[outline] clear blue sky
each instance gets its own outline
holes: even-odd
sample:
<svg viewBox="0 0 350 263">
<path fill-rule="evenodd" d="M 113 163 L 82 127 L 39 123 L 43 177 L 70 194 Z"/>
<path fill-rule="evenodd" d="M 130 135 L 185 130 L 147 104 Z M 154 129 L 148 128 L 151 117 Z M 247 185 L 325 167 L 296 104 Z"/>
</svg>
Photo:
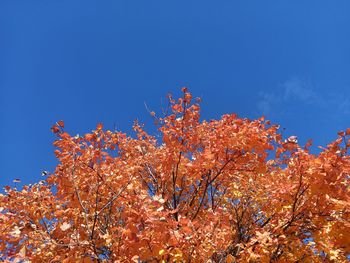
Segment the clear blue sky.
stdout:
<svg viewBox="0 0 350 263">
<path fill-rule="evenodd" d="M 52 171 L 57 163 L 54 157 L 52 144 L 54 137 L 49 129 L 55 121 L 63 119 L 70 134 L 83 134 L 93 129 L 98 122 L 103 122 L 107 128 L 112 128 L 115 122 L 118 129 L 128 132 L 136 117 L 150 127 L 152 123 L 144 106 L 144 101 L 153 109 L 159 109 L 162 100 L 168 92 L 178 95 L 181 87 L 186 85 L 195 96 L 202 96 L 203 119 L 217 118 L 225 113 L 237 113 L 242 117 L 256 118 L 262 115 L 286 128 L 285 135 L 297 135 L 302 143 L 312 137 L 316 145 L 325 145 L 336 137 L 337 131 L 350 126 L 350 0 L 276 1 L 224 0 L 220 1 L 160 0 L 134 1 L 130 0 L 78 1 L 67 0 L 27 1 L 1 0 L 0 5 L 0 167 L 0 185 L 12 184 L 13 178 L 20 178 L 25 184 L 40 180 L 42 170 Z"/>
</svg>

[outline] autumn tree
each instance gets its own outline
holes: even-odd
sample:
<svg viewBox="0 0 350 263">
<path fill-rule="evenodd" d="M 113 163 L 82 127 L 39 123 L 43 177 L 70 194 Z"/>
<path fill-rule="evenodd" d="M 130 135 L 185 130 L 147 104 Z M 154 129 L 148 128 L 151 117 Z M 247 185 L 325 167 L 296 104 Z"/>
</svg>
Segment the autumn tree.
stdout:
<svg viewBox="0 0 350 263">
<path fill-rule="evenodd" d="M 118 131 L 104 130 L 100 123 L 92 133 L 81 136 L 71 136 L 64 129 L 64 123 L 60 121 L 51 128 L 57 136 L 55 154 L 59 161 L 56 169 L 43 180 L 33 185 L 24 186 L 22 190 L 5 186 L 5 193 L 0 196 L 0 259 L 5 262 L 221 262 L 346 262 L 350 251 L 350 201 L 349 190 L 350 158 L 348 154 L 350 129 L 338 133 L 338 138 L 316 154 L 309 153 L 309 144 L 301 147 L 294 136 L 284 140 L 279 131 L 279 127 L 262 118 L 255 120 L 239 118 L 234 114 L 222 116 L 219 120 L 201 121 L 199 101 L 192 102 L 191 94 L 184 88 L 182 97 L 176 100 L 169 96 L 170 112 L 163 117 L 151 113 L 157 123 L 159 134 L 149 135 L 139 123 L 134 124 L 135 136 L 130 136 Z"/>
</svg>

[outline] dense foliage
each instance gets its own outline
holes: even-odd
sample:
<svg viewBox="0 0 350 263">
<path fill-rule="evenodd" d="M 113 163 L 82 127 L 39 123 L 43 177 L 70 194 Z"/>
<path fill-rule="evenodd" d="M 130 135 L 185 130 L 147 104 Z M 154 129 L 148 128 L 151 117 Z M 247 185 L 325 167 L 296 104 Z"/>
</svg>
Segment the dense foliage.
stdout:
<svg viewBox="0 0 350 263">
<path fill-rule="evenodd" d="M 136 122 L 134 128 L 136 134 L 133 138 L 121 132 L 104 130 L 101 124 L 92 133 L 81 136 L 72 136 L 64 131 L 64 123 L 60 121 L 51 128 L 58 137 L 54 144 L 57 149 L 55 153 L 59 161 L 55 171 L 37 184 L 24 186 L 22 190 L 6 187 L 6 192 L 0 196 L 0 260 L 12 262 L 147 262 L 345 262 L 350 251 L 350 202 L 349 190 L 350 159 L 348 152 L 350 130 L 338 133 L 338 138 L 317 154 L 310 154 L 308 145 L 300 147 L 295 136 L 283 140 L 278 127 L 261 118 L 257 120 L 240 119 L 235 114 L 222 116 L 220 120 L 200 121 L 199 102 L 192 103 L 190 94 L 184 87 L 183 97 L 175 100 L 169 96 L 170 112 L 161 117 L 151 112 L 159 127 L 159 134 L 151 136 Z"/>
</svg>

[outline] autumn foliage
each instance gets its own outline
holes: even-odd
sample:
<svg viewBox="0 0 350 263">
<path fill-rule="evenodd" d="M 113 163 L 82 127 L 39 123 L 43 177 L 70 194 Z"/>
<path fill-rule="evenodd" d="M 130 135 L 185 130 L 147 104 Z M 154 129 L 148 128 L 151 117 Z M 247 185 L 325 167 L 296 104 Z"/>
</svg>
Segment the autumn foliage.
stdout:
<svg viewBox="0 0 350 263">
<path fill-rule="evenodd" d="M 22 190 L 8 187 L 0 197 L 0 261 L 21 262 L 346 262 L 350 251 L 350 157 L 348 153 L 350 130 L 338 133 L 338 138 L 317 154 L 309 153 L 309 145 L 300 146 L 294 136 L 283 140 L 277 125 L 272 125 L 263 118 L 256 120 L 242 119 L 233 114 L 222 116 L 220 120 L 201 121 L 199 102 L 192 102 L 191 94 L 184 88 L 182 97 L 178 99 L 169 98 L 169 113 L 161 117 L 152 112 L 159 132 L 151 136 L 136 122 L 134 126 L 135 136 L 129 136 L 121 132 L 104 130 L 100 123 L 92 133 L 81 136 L 72 136 L 65 132 L 62 120 L 51 128 L 57 136 L 55 154 L 59 161 L 55 171 L 34 185 L 24 186 Z"/>
</svg>

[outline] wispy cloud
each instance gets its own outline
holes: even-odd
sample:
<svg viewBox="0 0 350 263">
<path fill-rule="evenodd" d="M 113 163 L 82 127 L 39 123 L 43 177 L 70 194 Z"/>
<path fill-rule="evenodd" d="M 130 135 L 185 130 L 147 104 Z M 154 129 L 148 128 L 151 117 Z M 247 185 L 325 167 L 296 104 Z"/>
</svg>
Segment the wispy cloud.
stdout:
<svg viewBox="0 0 350 263">
<path fill-rule="evenodd" d="M 305 81 L 298 78 L 292 78 L 280 85 L 279 89 L 272 92 L 261 92 L 259 100 L 256 107 L 260 114 L 267 115 L 276 114 L 283 115 L 291 108 L 301 106 L 307 106 L 322 110 L 332 109 L 342 114 L 350 114 L 350 98 L 345 94 L 340 94 L 336 93 L 331 90 L 321 93 L 317 91 L 310 81 Z"/>
<path fill-rule="evenodd" d="M 283 99 L 286 100 L 294 99 L 307 103 L 311 103 L 316 101 L 317 99 L 317 95 L 314 91 L 311 84 L 296 78 L 287 81 L 282 85 L 283 91 Z"/>
<path fill-rule="evenodd" d="M 350 114 L 350 99 L 347 97 L 343 97 L 341 101 L 339 102 L 338 107 L 341 111 L 342 113 L 346 114 Z"/>
<path fill-rule="evenodd" d="M 277 97 L 275 94 L 271 93 L 261 93 L 260 96 L 261 98 L 257 105 L 258 111 L 259 111 L 264 115 L 268 114 L 272 111 L 275 106 L 275 104 L 282 98 Z"/>
</svg>

